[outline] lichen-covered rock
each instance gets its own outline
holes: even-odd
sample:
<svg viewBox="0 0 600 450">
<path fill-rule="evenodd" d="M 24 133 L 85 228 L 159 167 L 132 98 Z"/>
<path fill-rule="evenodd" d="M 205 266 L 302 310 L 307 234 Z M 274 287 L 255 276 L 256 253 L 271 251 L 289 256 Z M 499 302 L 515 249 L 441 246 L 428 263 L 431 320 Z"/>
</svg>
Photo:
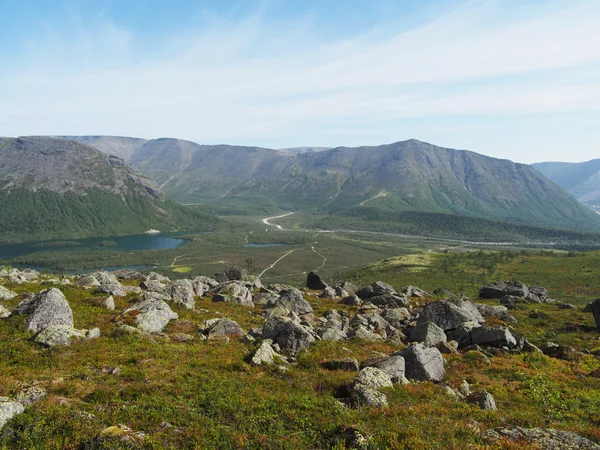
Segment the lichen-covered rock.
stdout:
<svg viewBox="0 0 600 450">
<path fill-rule="evenodd" d="M 282 306 L 300 316 L 313 313 L 313 308 L 304 298 L 300 290 L 293 288 L 289 288 L 280 291 L 279 296 L 275 302 L 270 302 L 265 305 L 265 308 L 272 308 L 278 306 Z"/>
<path fill-rule="evenodd" d="M 13 316 L 23 314 L 27 315 L 26 321 L 28 330 L 37 333 L 50 326 L 59 325 L 64 325 L 73 327 L 73 315 L 70 307 L 62 292 L 56 288 L 51 288 L 30 296 L 26 299 L 22 301 L 12 313 Z"/>
<path fill-rule="evenodd" d="M 476 307 L 481 315 L 485 317 L 496 317 L 506 322 L 512 323 L 516 323 L 518 321 L 508 313 L 508 309 L 506 306 L 494 305 L 479 304 L 475 304 Z"/>
<path fill-rule="evenodd" d="M 190 281 L 185 279 L 175 281 L 166 287 L 165 294 L 169 296 L 172 301 L 176 304 L 182 305 L 188 309 L 194 309 L 195 305 L 194 295 L 195 295 L 194 287 Z"/>
<path fill-rule="evenodd" d="M 148 299 L 140 301 L 136 303 L 124 310 L 119 319 L 124 320 L 131 319 L 135 323 L 136 327 L 142 331 L 150 333 L 159 333 L 166 327 L 170 320 L 177 319 L 178 315 L 171 310 L 168 304 L 161 300 Z"/>
<path fill-rule="evenodd" d="M 211 338 L 221 336 L 233 336 L 240 337 L 245 335 L 245 332 L 238 323 L 228 318 L 217 318 L 215 319 L 211 319 L 204 322 L 204 333 L 207 337 Z"/>
<path fill-rule="evenodd" d="M 524 444 L 545 450 L 600 450 L 600 445 L 597 444 L 573 432 L 551 429 L 513 427 L 515 428 L 497 428 L 492 430 L 488 430 L 483 433 L 483 437 L 488 441 L 492 442 L 496 442 L 502 439 L 511 441 L 517 444 Z"/>
<path fill-rule="evenodd" d="M 505 328 L 491 328 L 483 326 L 475 328 L 471 331 L 471 342 L 474 344 L 486 347 L 490 346 L 493 347 L 507 347 L 510 349 L 514 348 L 517 344 L 516 340 L 512 334 Z"/>
<path fill-rule="evenodd" d="M 446 343 L 447 339 L 446 335 L 442 329 L 433 322 L 427 322 L 423 323 L 420 323 L 409 332 L 409 341 L 414 342 L 421 342 L 427 347 L 436 347 L 443 343 Z"/>
<path fill-rule="evenodd" d="M 35 338 L 35 342 L 49 347 L 70 345 L 73 341 L 80 340 L 85 340 L 86 336 L 84 332 L 67 325 L 53 325 L 43 329 Z"/>
<path fill-rule="evenodd" d="M 387 406 L 387 399 L 385 395 L 377 390 L 384 387 L 391 387 L 393 384 L 388 374 L 379 369 L 372 367 L 367 367 L 361 370 L 350 387 L 350 396 L 353 406 L 358 407 L 364 406 L 383 407 Z"/>
<path fill-rule="evenodd" d="M 410 298 L 413 297 L 417 298 L 421 298 L 421 299 L 432 295 L 429 293 L 415 286 L 407 286 L 409 287 L 405 288 L 402 292 L 405 296 Z"/>
<path fill-rule="evenodd" d="M 89 287 L 96 287 L 100 286 L 100 282 L 93 276 L 89 275 L 84 275 L 77 280 L 76 285 L 76 286 L 88 288 Z"/>
<path fill-rule="evenodd" d="M 336 291 L 333 287 L 327 286 L 323 289 L 323 291 L 320 297 L 323 298 L 331 299 L 335 299 L 337 297 L 337 293 Z"/>
<path fill-rule="evenodd" d="M 1 285 L 0 286 L 0 300 L 10 300 L 17 296 L 17 294 Z"/>
<path fill-rule="evenodd" d="M 254 365 L 269 365 L 274 364 L 274 358 L 278 355 L 271 346 L 269 340 L 263 341 L 254 354 L 251 359 L 251 363 Z"/>
<path fill-rule="evenodd" d="M 112 296 L 124 297 L 128 294 L 121 284 L 102 284 L 93 292 L 96 294 L 106 294 Z"/>
<path fill-rule="evenodd" d="M 351 295 L 345 297 L 340 300 L 339 303 L 342 304 L 349 306 L 361 306 L 362 304 L 362 300 L 356 295 L 355 294 L 351 294 Z"/>
<path fill-rule="evenodd" d="M 216 302 L 228 302 L 250 307 L 254 307 L 254 304 L 252 300 L 252 294 L 249 289 L 239 282 L 230 282 L 222 285 L 216 289 L 213 294 L 212 300 Z"/>
<path fill-rule="evenodd" d="M 422 343 L 418 343 L 409 346 L 403 350 L 393 354 L 402 356 L 405 361 L 405 377 L 411 380 L 422 381 L 442 381 L 445 377 L 444 360 L 442 355 L 438 349 L 434 347 L 425 347 Z"/>
<path fill-rule="evenodd" d="M 545 287 L 537 286 L 528 286 L 529 292 L 526 299 L 534 303 L 542 303 L 547 301 L 547 290 Z"/>
<path fill-rule="evenodd" d="M 427 304 L 423 309 L 418 318 L 417 324 L 432 322 L 445 331 L 452 330 L 458 327 L 465 322 L 472 322 L 483 323 L 484 319 L 474 306 L 467 300 L 460 301 L 456 303 L 444 300 L 439 300 Z"/>
<path fill-rule="evenodd" d="M 8 421 L 17 415 L 23 413 L 25 409 L 23 405 L 17 401 L 13 401 L 5 397 L 0 397 L 0 431 Z"/>
<path fill-rule="evenodd" d="M 523 283 L 519 281 L 505 281 L 503 282 L 495 282 L 484 285 L 480 290 L 479 297 L 483 299 L 499 299 L 507 295 L 526 298 L 529 294 L 529 288 Z"/>
<path fill-rule="evenodd" d="M 405 381 L 405 361 L 403 357 L 399 355 L 392 355 L 380 361 L 374 363 L 373 366 L 388 374 L 393 383 L 401 383 Z"/>
<path fill-rule="evenodd" d="M 0 305 L 0 318 L 6 318 L 10 316 L 11 314 L 11 312 L 6 308 L 2 305 Z"/>
<path fill-rule="evenodd" d="M 213 276 L 214 279 L 220 283 L 226 283 L 232 281 L 239 281 L 243 280 L 248 274 L 246 270 L 237 266 L 233 266 L 220 273 L 215 273 Z"/>
<path fill-rule="evenodd" d="M 386 294 L 384 295 L 379 295 L 369 298 L 369 302 L 377 306 L 383 306 L 395 308 L 407 306 L 408 305 L 408 301 L 407 297 L 403 295 L 398 295 Z"/>
<path fill-rule="evenodd" d="M 263 327 L 262 334 L 262 339 L 271 339 L 274 343 L 278 344 L 282 351 L 289 354 L 294 355 L 303 349 L 308 348 L 311 343 L 315 342 L 314 336 L 303 326 L 295 320 L 285 317 L 270 317 L 265 323 Z"/>
<path fill-rule="evenodd" d="M 492 395 L 486 391 L 478 391 L 473 393 L 472 393 L 465 398 L 466 402 L 477 406 L 483 410 L 488 410 L 493 411 L 498 410 L 494 399 Z"/>
</svg>

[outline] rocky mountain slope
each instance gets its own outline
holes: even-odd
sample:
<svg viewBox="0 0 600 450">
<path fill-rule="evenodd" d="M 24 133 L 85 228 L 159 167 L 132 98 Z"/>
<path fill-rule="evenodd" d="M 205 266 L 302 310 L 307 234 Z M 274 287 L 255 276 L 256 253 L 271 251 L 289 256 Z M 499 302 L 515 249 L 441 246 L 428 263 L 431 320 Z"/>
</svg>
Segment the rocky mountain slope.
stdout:
<svg viewBox="0 0 600 450">
<path fill-rule="evenodd" d="M 190 210 L 168 200 L 154 181 L 127 166 L 123 160 L 115 156 L 109 156 L 91 147 L 77 142 L 46 137 L 23 137 L 14 139 L 4 138 L 0 142 L 0 207 L 3 213 L 0 229 L 3 241 L 13 241 L 42 238 L 104 236 L 119 234 L 142 233 L 151 227 L 164 231 L 215 225 L 216 219 Z"/>
<path fill-rule="evenodd" d="M 585 162 L 579 163 L 549 162 L 545 162 L 532 164 L 532 166 L 564 189 L 571 193 L 581 202 L 596 211 L 600 211 L 600 159 L 596 159 Z"/>
<path fill-rule="evenodd" d="M 354 148 L 341 147 L 323 151 L 292 154 L 264 148 L 221 145 L 210 146 L 172 139 L 150 140 L 134 151 L 128 161 L 133 167 L 155 179 L 172 198 L 187 203 L 243 204 L 255 208 L 269 205 L 288 210 L 314 210 L 328 214 L 369 207 L 384 211 L 414 211 L 482 217 L 535 225 L 600 230 L 600 218 L 530 166 L 488 157 L 471 152 L 444 148 L 414 140 L 379 146 Z M 106 153 L 111 151 L 100 140 L 93 144 Z"/>
</svg>

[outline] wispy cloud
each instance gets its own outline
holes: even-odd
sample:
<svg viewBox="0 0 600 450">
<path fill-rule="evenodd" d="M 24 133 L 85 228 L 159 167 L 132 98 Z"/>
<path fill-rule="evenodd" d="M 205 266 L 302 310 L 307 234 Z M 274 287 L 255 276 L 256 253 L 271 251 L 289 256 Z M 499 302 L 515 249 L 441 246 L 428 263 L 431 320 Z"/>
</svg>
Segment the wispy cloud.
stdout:
<svg viewBox="0 0 600 450">
<path fill-rule="evenodd" d="M 341 145 L 372 143 L 374 131 L 393 120 L 466 116 L 515 116 L 572 112 L 594 114 L 600 112 L 600 28 L 600 4 L 592 0 L 561 3 L 520 16 L 502 14 L 503 2 L 477 1 L 461 3 L 457 8 L 416 27 L 396 31 L 388 24 L 385 32 L 363 31 L 356 35 L 349 33 L 330 41 L 319 40 L 309 17 L 291 23 L 273 22 L 263 10 L 242 20 L 214 17 L 209 28 L 189 29 L 163 36 L 153 47 L 133 30 L 122 27 L 105 18 L 88 25 L 74 15 L 64 31 L 49 25 L 23 45 L 21 58 L 12 60 L 0 75 L 0 134 L 115 134 L 157 137 L 166 135 L 206 142 L 259 142 L 267 146 L 312 144 L 311 130 L 329 146 L 336 140 Z M 333 130 L 329 137 L 322 129 L 328 126 Z M 343 123 L 353 124 L 344 134 Z"/>
</svg>

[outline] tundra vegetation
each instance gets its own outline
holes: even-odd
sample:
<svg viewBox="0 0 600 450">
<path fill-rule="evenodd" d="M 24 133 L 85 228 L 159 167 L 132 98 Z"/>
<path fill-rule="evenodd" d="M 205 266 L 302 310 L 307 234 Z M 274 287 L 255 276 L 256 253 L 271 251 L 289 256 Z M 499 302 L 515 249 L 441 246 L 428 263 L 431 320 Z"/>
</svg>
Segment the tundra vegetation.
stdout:
<svg viewBox="0 0 600 450">
<path fill-rule="evenodd" d="M 600 440 L 600 334 L 592 301 L 600 296 L 596 275 L 600 266 L 600 253 L 512 252 L 479 251 L 406 254 L 324 277 L 310 276 L 307 287 L 287 286 L 255 278 L 242 268 L 204 272 L 211 278 L 182 273 L 187 278 L 172 282 L 158 273 L 141 274 L 131 271 L 95 272 L 87 276 L 40 275 L 30 270 L 3 269 L 0 332 L 0 411 L 8 417 L 0 432 L 0 448 L 98 449 L 133 448 L 266 448 L 283 449 L 306 448 L 552 448 L 596 448 Z"/>
</svg>

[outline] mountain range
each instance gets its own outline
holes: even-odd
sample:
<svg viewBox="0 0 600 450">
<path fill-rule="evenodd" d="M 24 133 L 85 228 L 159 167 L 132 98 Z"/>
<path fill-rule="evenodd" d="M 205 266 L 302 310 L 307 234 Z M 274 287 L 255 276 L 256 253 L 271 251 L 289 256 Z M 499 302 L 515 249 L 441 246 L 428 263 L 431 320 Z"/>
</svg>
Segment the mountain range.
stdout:
<svg viewBox="0 0 600 450">
<path fill-rule="evenodd" d="M 195 228 L 199 226 L 214 227 L 218 219 L 183 206 L 166 198 L 155 182 L 126 165 L 123 159 L 109 155 L 87 145 L 72 141 L 47 137 L 22 137 L 18 138 L 0 138 L 0 209 L 2 216 L 0 223 L 0 240 L 4 242 L 46 238 L 104 236 L 141 233 L 153 228 L 165 231 Z"/>
<path fill-rule="evenodd" d="M 596 211 L 600 211 L 600 159 L 596 159 L 585 162 L 577 163 L 555 162 L 545 162 L 533 164 L 531 165 L 547 177 L 576 197 L 579 201 Z"/>
<path fill-rule="evenodd" d="M 142 142 L 131 138 L 103 137 L 67 137 L 88 144 L 106 153 L 118 151 L 132 167 L 155 180 L 170 198 L 184 203 L 244 207 L 258 211 L 279 210 L 308 210 L 326 214 L 336 214 L 366 207 L 389 211 L 414 211 L 477 217 L 537 226 L 600 230 L 600 218 L 531 166 L 485 156 L 473 152 L 444 148 L 415 140 L 370 147 L 341 147 L 316 151 L 285 152 L 268 148 L 221 145 L 203 145 L 176 139 L 157 139 Z"/>
</svg>

